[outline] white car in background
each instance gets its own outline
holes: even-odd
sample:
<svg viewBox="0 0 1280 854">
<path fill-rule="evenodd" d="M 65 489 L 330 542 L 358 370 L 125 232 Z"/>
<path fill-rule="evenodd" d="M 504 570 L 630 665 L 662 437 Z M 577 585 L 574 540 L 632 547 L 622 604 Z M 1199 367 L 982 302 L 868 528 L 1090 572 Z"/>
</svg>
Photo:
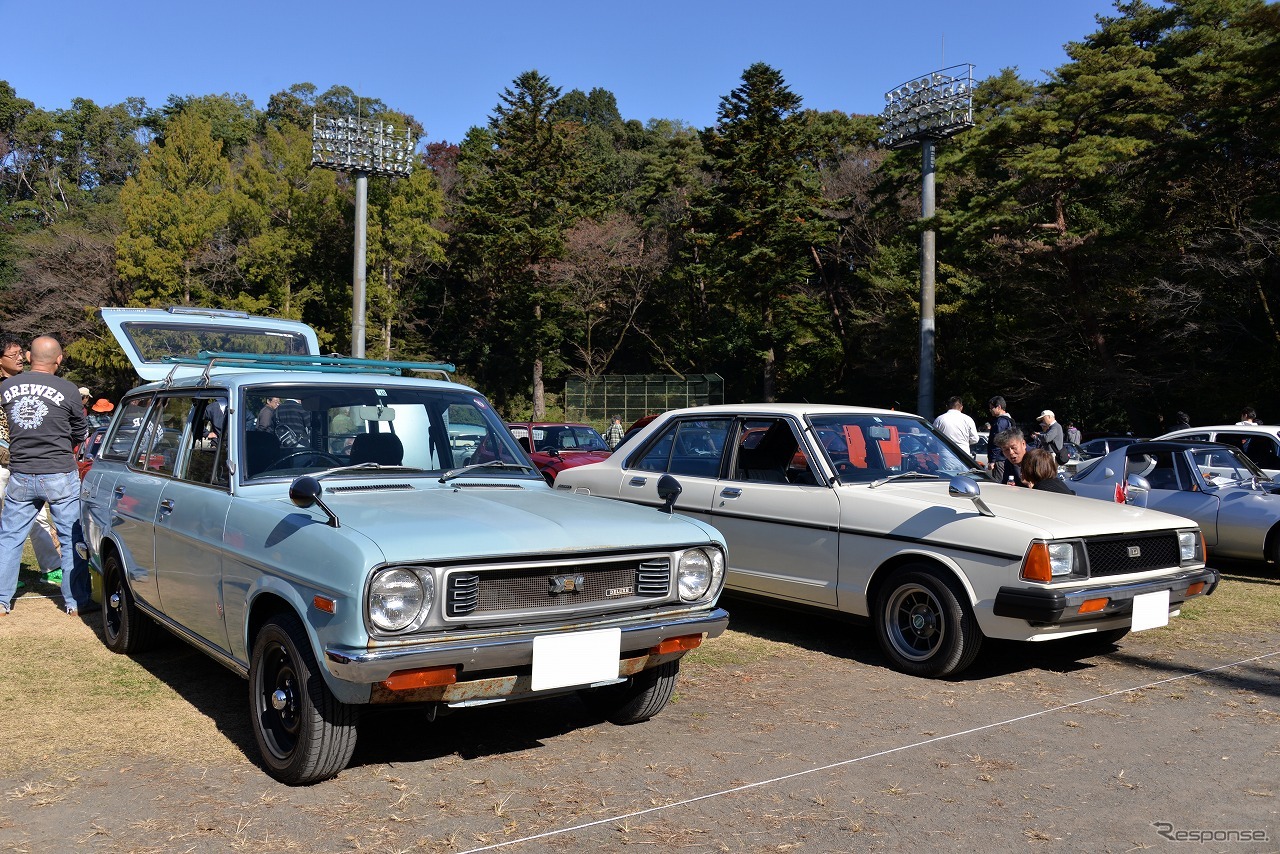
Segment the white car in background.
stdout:
<svg viewBox="0 0 1280 854">
<path fill-rule="evenodd" d="M 1083 642 L 1110 644 L 1132 631 L 1166 624 L 1186 598 L 1211 593 L 1219 574 L 1205 566 L 1202 535 L 1193 521 L 1157 511 L 996 484 L 923 418 L 899 411 L 807 404 L 704 406 L 666 412 L 605 461 L 562 471 L 555 489 L 661 507 L 658 485 L 663 475 L 675 475 L 682 488 L 674 508 L 719 529 L 728 544 L 727 588 L 743 594 L 870 619 L 881 647 L 895 668 L 924 677 L 959 673 L 975 659 L 984 638 L 1036 641 L 1080 635 Z"/>
<path fill-rule="evenodd" d="M 1280 427 L 1269 425 L 1218 425 L 1178 429 L 1160 436 L 1156 440 L 1175 440 L 1193 442 L 1214 442 L 1231 445 L 1240 450 L 1269 477 L 1275 478 L 1280 475 Z"/>
</svg>

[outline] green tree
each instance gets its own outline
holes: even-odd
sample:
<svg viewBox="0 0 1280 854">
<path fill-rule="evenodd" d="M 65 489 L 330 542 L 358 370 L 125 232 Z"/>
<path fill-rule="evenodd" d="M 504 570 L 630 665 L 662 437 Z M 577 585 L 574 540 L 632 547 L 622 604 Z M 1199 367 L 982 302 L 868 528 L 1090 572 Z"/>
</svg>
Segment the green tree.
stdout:
<svg viewBox="0 0 1280 854">
<path fill-rule="evenodd" d="M 432 172 L 420 162 L 409 177 L 391 181 L 389 190 L 379 206 L 370 210 L 368 241 L 368 259 L 370 271 L 367 290 L 371 318 L 380 328 L 381 358 L 392 358 L 396 333 L 403 334 L 413 321 L 408 308 L 417 302 L 416 285 L 430 268 L 445 262 L 444 244 L 447 237 L 437 226 L 444 212 L 444 198 Z"/>
<path fill-rule="evenodd" d="M 336 177 L 334 172 L 311 168 L 311 141 L 309 131 L 285 122 L 279 128 L 268 124 L 261 140 L 253 143 L 236 175 L 229 216 L 239 244 L 238 264 L 249 287 L 227 296 L 230 303 L 250 312 L 269 312 L 301 320 L 311 306 L 326 299 L 322 283 L 328 276 L 316 257 L 326 258 L 320 248 L 341 237 L 346 229 Z"/>
<path fill-rule="evenodd" d="M 714 295 L 711 310 L 722 331 L 716 343 L 729 359 L 757 367 L 762 399 L 773 402 L 785 377 L 786 358 L 819 332 L 826 311 L 809 286 L 814 272 L 813 245 L 829 240 L 830 222 L 824 218 L 818 173 L 807 154 L 811 145 L 800 109 L 802 99 L 788 88 L 780 72 L 759 62 L 744 71 L 742 84 L 720 100 L 717 125 L 702 132 L 702 142 L 714 180 L 693 211 L 697 260 L 691 262 L 691 271 L 705 278 Z"/>
<path fill-rule="evenodd" d="M 572 123 L 555 121 L 554 110 L 561 91 L 535 70 L 522 73 L 502 94 L 486 129 L 473 129 L 462 146 L 459 165 L 462 188 L 456 242 L 459 260 L 470 283 L 468 296 L 479 318 L 484 318 L 479 333 L 516 346 L 511 366 L 532 378 L 534 415 L 540 419 L 546 412 L 544 374 L 556 375 L 562 368 L 558 289 L 548 281 L 545 264 L 561 256 L 565 231 L 590 210 L 587 189 L 591 184 L 580 134 Z M 520 387 L 505 367 L 480 353 L 478 369 L 488 376 L 498 372 L 504 393 L 513 393 Z"/>
<path fill-rule="evenodd" d="M 193 113 L 180 113 L 169 122 L 163 141 L 158 140 L 141 163 L 137 175 L 129 179 L 119 195 L 124 215 L 124 229 L 117 241 L 117 268 L 121 277 L 135 286 L 134 301 L 136 305 L 191 304 L 210 304 L 212 294 L 202 275 L 228 221 L 230 166 L 221 154 L 222 144 L 214 139 L 211 122 Z"/>
</svg>

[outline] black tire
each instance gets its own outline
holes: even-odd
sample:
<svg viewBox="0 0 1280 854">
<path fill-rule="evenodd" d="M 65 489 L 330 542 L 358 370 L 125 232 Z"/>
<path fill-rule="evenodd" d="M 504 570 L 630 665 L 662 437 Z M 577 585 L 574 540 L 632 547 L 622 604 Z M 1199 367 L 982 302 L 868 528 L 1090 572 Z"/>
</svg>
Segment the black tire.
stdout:
<svg viewBox="0 0 1280 854">
<path fill-rule="evenodd" d="M 946 573 L 928 565 L 916 564 L 902 567 L 893 573 L 878 594 L 873 618 L 878 642 L 894 668 L 908 674 L 926 677 L 942 677 L 957 674 L 972 664 L 980 650 L 983 637 L 964 593 L 957 582 Z"/>
<path fill-rule="evenodd" d="M 632 677 L 626 683 L 587 690 L 580 693 L 582 700 L 593 713 L 617 725 L 627 725 L 647 721 L 661 711 L 672 697 L 678 679 L 679 663 L 679 659 L 646 670 Z"/>
<path fill-rule="evenodd" d="M 333 777 L 347 765 L 356 746 L 356 707 L 338 701 L 328 689 L 318 668 L 303 626 L 293 613 L 281 613 L 271 618 L 261 629 L 254 640 L 249 672 L 250 690 L 250 715 L 256 741 L 268 772 L 279 781 L 292 785 L 305 785 Z"/>
<path fill-rule="evenodd" d="M 110 551 L 103 560 L 103 593 L 101 606 L 103 621 L 103 633 L 105 645 L 114 652 L 122 654 L 132 654 L 144 651 L 155 644 L 162 630 L 159 625 L 138 607 L 128 586 L 119 556 Z"/>
</svg>

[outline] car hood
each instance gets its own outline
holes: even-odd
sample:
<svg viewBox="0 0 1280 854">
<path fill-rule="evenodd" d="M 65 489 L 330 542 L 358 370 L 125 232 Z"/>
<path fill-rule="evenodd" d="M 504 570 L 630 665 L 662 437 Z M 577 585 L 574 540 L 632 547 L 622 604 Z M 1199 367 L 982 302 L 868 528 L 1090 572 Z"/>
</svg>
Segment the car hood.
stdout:
<svg viewBox="0 0 1280 854">
<path fill-rule="evenodd" d="M 995 515 L 995 519 L 1007 525 L 1011 523 L 1036 529 L 1035 537 L 1045 538 L 1094 536 L 1176 528 L 1196 527 L 1196 523 L 1188 519 L 1146 508 L 1099 501 L 1078 496 L 1046 492 L 994 483 L 981 483 L 980 498 Z M 917 502 L 923 505 L 944 505 L 956 511 L 956 523 L 978 514 L 976 504 L 967 498 L 951 497 L 948 493 L 948 483 L 944 481 L 912 481 L 884 484 L 874 490 L 878 498 Z M 870 487 L 861 485 L 851 487 L 866 489 Z"/>
<path fill-rule="evenodd" d="M 711 527 L 686 517 L 608 500 L 553 491 L 540 485 L 508 487 L 474 483 L 455 483 L 447 487 L 434 485 L 405 490 L 324 495 L 325 504 L 338 516 L 341 526 L 361 533 L 377 543 L 389 561 L 447 560 L 456 558 L 497 557 L 654 548 L 666 548 L 723 541 Z"/>
</svg>

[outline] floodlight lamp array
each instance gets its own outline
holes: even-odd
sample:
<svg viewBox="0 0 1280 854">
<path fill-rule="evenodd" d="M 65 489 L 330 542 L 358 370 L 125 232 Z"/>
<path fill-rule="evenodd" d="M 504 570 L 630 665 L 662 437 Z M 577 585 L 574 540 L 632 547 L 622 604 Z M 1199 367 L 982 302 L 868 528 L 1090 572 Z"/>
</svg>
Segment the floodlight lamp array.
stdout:
<svg viewBox="0 0 1280 854">
<path fill-rule="evenodd" d="M 972 109 L 972 64 L 965 64 L 938 70 L 906 82 L 885 93 L 886 106 L 881 118 L 881 144 L 890 148 L 901 148 L 926 139 L 944 139 L 973 126 Z"/>
<path fill-rule="evenodd" d="M 416 141 L 409 129 L 405 128 L 402 135 L 393 123 L 350 117 L 320 117 L 313 115 L 312 165 L 344 172 L 356 172 L 395 177 L 406 177 L 412 172 Z"/>
</svg>

